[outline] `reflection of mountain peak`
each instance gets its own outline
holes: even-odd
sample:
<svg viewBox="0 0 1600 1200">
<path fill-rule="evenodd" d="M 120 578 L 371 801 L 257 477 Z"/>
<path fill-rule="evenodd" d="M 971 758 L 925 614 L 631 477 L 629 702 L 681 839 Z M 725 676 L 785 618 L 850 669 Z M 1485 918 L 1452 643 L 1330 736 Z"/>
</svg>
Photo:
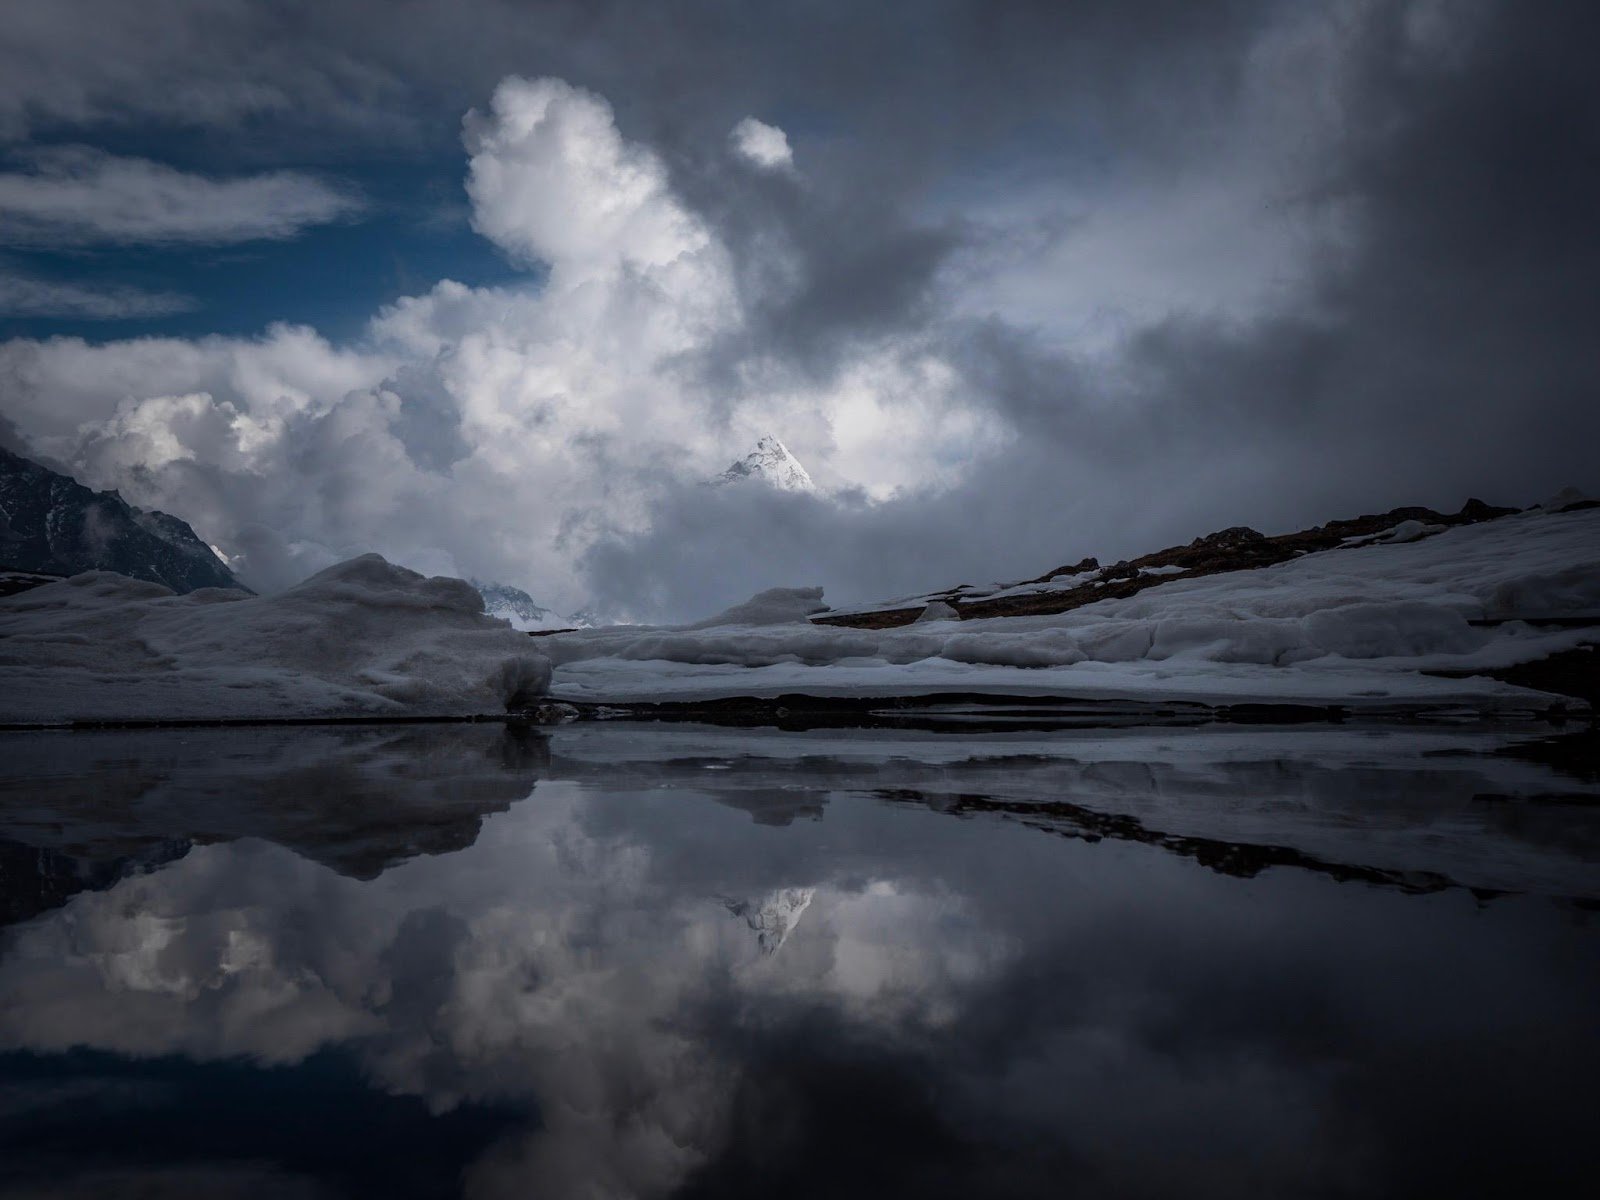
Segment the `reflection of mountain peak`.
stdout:
<svg viewBox="0 0 1600 1200">
<path fill-rule="evenodd" d="M 815 887 L 789 887 L 775 890 L 759 901 L 749 899 L 741 901 L 724 900 L 724 904 L 733 915 L 742 917 L 750 928 L 756 932 L 761 952 L 768 956 L 775 955 L 794 928 L 814 897 Z"/>
</svg>

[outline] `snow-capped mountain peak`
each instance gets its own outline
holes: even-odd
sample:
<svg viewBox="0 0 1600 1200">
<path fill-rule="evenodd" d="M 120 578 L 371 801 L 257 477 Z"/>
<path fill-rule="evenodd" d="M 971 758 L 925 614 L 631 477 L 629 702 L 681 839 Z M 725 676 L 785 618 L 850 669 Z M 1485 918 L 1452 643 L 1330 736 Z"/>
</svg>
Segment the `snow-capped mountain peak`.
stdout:
<svg viewBox="0 0 1600 1200">
<path fill-rule="evenodd" d="M 474 578 L 468 581 L 482 595 L 486 615 L 508 620 L 514 628 L 523 632 L 564 629 L 588 628 L 593 622 L 577 617 L 567 617 L 538 605 L 526 591 L 508 585 Z"/>
<path fill-rule="evenodd" d="M 755 479 L 783 491 L 816 492 L 816 486 L 805 468 L 778 438 L 769 434 L 761 437 L 752 451 L 732 465 L 711 482 L 719 485 Z"/>
</svg>

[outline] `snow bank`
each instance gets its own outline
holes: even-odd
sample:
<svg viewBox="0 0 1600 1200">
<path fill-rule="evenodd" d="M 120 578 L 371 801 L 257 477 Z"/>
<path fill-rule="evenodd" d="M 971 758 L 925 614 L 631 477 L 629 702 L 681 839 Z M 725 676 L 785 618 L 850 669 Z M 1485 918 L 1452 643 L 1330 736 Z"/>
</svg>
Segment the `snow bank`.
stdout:
<svg viewBox="0 0 1600 1200">
<path fill-rule="evenodd" d="M 0 723 L 133 719 L 222 719 L 324 716 L 475 715 L 506 712 L 544 694 L 551 669 L 525 636 L 484 615 L 481 596 L 463 580 L 425 577 L 369 554 L 329 568 L 283 594 L 254 598 L 234 590 L 202 589 L 180 596 L 161 586 L 96 571 L 0 600 Z"/>
<path fill-rule="evenodd" d="M 1600 637 L 1600 509 L 1554 514 L 1535 512 L 1372 545 L 1319 552 L 1268 568 L 1191 578 L 1179 576 L 1125 599 L 1104 600 L 1061 614 L 952 621 L 930 620 L 883 630 L 813 624 L 796 611 L 788 620 L 752 621 L 751 612 L 778 613 L 769 593 L 701 625 L 673 629 L 636 627 L 557 634 L 541 644 L 556 664 L 553 692 L 564 699 L 629 701 L 806 694 L 866 696 L 971 691 L 1084 698 L 1297 702 L 1379 706 L 1405 704 L 1527 707 L 1541 702 L 1539 695 L 1485 678 L 1439 678 L 1422 672 L 1477 672 L 1535 659 Z M 1595 628 L 1542 629 L 1516 619 L 1592 616 Z"/>
<path fill-rule="evenodd" d="M 1536 507 L 1550 513 L 1558 513 L 1582 505 L 1592 505 L 1600 502 L 1594 497 L 1575 487 L 1567 486 L 1542 502 Z"/>
<path fill-rule="evenodd" d="M 1450 526 L 1434 523 L 1427 523 L 1413 519 L 1408 519 L 1367 538 L 1347 539 L 1347 544 L 1356 545 L 1372 542 L 1394 544 L 1414 542 L 1445 531 Z"/>
<path fill-rule="evenodd" d="M 714 617 L 686 628 L 696 629 L 733 626 L 762 626 L 783 624 L 803 620 L 814 614 L 826 611 L 827 607 L 822 601 L 823 589 L 819 587 L 804 588 L 772 588 L 757 594 L 748 601 L 728 609 Z"/>
</svg>

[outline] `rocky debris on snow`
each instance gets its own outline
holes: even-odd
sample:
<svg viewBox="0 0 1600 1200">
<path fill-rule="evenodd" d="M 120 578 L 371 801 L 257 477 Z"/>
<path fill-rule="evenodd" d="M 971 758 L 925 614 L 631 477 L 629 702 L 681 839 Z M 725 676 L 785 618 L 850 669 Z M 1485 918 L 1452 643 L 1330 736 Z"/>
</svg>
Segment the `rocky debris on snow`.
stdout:
<svg viewBox="0 0 1600 1200">
<path fill-rule="evenodd" d="M 1507 671 L 1600 641 L 1600 511 L 1530 511 L 1493 519 L 1457 521 L 1438 534 L 1351 547 L 1344 538 L 1393 529 L 1412 517 L 1401 511 L 1275 539 L 1244 528 L 1226 530 L 1170 551 L 1087 573 L 1082 562 L 1040 578 L 1069 581 L 1043 596 L 1015 586 L 982 599 L 920 598 L 912 618 L 941 603 L 963 617 L 864 625 L 860 611 L 804 616 L 814 591 L 784 619 L 753 624 L 736 609 L 694 626 L 615 628 L 553 635 L 540 643 L 555 663 L 552 695 L 577 704 L 695 704 L 743 698 L 774 703 L 780 714 L 791 696 L 855 701 L 901 697 L 1046 697 L 1088 703 L 1303 706 L 1368 714 L 1460 713 L 1480 717 L 1581 712 L 1586 692 L 1513 681 Z"/>
<path fill-rule="evenodd" d="M 921 597 L 913 604 L 856 609 L 837 609 L 813 619 L 819 623 L 867 628 L 888 628 L 915 622 L 931 602 L 950 604 L 962 619 L 1059 613 L 1103 600 L 1127 598 L 1178 573 L 1187 578 L 1266 567 L 1310 553 L 1379 541 L 1401 543 L 1417 540 L 1455 526 L 1491 520 L 1518 512 L 1470 498 L 1456 514 L 1441 514 L 1423 507 L 1406 507 L 1344 520 L 1289 534 L 1269 536 L 1245 526 L 1231 527 L 1196 539 L 1191 542 L 1104 567 L 1093 557 L 1052 569 L 1042 575 L 982 594 L 965 585 Z"/>
</svg>

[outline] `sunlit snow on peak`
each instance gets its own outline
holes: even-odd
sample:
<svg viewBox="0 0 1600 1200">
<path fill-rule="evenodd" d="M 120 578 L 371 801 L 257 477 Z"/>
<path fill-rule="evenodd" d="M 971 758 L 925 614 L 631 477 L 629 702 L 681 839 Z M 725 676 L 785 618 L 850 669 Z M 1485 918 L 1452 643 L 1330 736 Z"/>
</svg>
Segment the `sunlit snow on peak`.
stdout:
<svg viewBox="0 0 1600 1200">
<path fill-rule="evenodd" d="M 752 451 L 734 463 L 711 482 L 721 485 L 755 479 L 783 491 L 816 492 L 817 488 L 807 470 L 778 438 L 769 434 L 761 437 Z"/>
</svg>

